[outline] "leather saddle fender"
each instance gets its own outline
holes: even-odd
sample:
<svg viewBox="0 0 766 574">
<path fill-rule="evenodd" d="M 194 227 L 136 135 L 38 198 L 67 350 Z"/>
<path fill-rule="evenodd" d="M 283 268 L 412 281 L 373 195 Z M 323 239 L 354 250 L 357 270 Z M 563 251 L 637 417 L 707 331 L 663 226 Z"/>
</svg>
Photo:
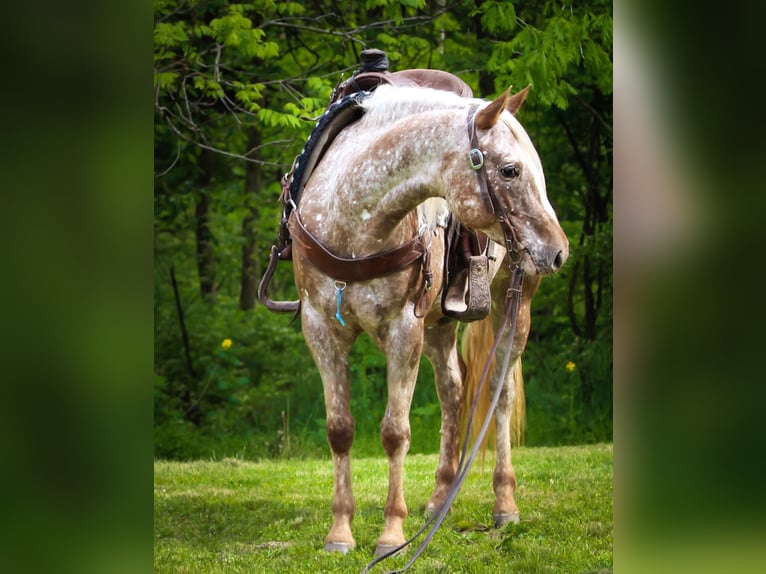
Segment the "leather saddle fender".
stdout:
<svg viewBox="0 0 766 574">
<path fill-rule="evenodd" d="M 489 269 L 489 239 L 482 233 L 465 227 L 452 216 L 446 234 L 444 277 L 444 288 L 442 294 L 442 311 L 447 317 L 465 322 L 470 322 L 483 319 L 488 316 L 491 309 L 491 299 Z"/>
</svg>

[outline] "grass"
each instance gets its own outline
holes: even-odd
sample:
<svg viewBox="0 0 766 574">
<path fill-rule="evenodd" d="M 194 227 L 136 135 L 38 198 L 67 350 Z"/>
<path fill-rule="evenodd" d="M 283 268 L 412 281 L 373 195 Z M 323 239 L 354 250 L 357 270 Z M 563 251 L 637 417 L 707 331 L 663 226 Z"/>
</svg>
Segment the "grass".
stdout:
<svg viewBox="0 0 766 574">
<path fill-rule="evenodd" d="M 231 458 L 220 461 L 180 462 L 156 461 L 154 491 L 154 572 L 159 573 L 359 573 L 369 561 L 382 525 L 387 483 L 387 463 L 383 457 L 352 460 L 353 484 L 357 507 L 353 526 L 357 549 L 345 556 L 323 552 L 322 545 L 331 521 L 332 466 L 328 452 L 327 459 L 246 461 Z M 435 539 L 409 572 L 418 573 L 603 573 L 612 571 L 612 444 L 571 447 L 515 448 L 514 461 L 518 481 L 516 498 L 521 510 L 521 524 L 491 529 L 492 488 L 490 455 L 483 474 L 476 463 Z M 424 521 L 423 512 L 433 484 L 437 455 L 409 455 L 405 464 L 405 495 L 411 512 L 405 524 L 405 534 L 413 534 Z M 405 565 L 407 553 L 377 565 L 372 572 L 382 573 Z"/>
</svg>

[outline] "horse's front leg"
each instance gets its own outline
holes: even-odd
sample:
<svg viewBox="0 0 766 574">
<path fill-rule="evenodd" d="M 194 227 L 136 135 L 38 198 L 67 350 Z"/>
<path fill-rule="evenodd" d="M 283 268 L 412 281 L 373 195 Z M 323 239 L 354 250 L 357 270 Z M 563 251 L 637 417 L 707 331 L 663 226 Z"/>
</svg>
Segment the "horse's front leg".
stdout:
<svg viewBox="0 0 766 574">
<path fill-rule="evenodd" d="M 521 368 L 521 356 L 526 344 L 530 327 L 530 312 L 531 300 L 540 282 L 540 277 L 525 276 L 522 288 L 522 298 L 516 319 L 516 326 L 512 341 L 513 345 L 509 349 L 510 333 L 506 333 L 498 348 L 495 370 L 491 387 L 493 394 L 498 384 L 503 385 L 495 413 L 496 435 L 496 462 L 493 474 L 493 488 L 495 495 L 495 503 L 493 509 L 494 526 L 500 527 L 510 522 L 519 523 L 519 510 L 514 497 L 516 486 L 516 478 L 511 459 L 511 427 L 514 422 L 514 416 L 519 416 L 523 411 L 523 402 L 520 409 L 513 408 L 517 400 L 523 401 L 523 382 Z M 508 352 L 512 353 L 509 362 L 509 368 L 503 380 L 499 380 L 501 367 Z M 500 311 L 499 306 L 493 313 L 495 320 L 499 320 Z M 501 296 L 499 291 L 496 296 Z"/>
<path fill-rule="evenodd" d="M 461 403 L 464 374 L 464 366 L 457 349 L 457 323 L 453 321 L 436 323 L 427 328 L 424 341 L 424 351 L 433 367 L 436 387 L 441 407 L 440 449 L 434 490 L 426 508 L 426 513 L 430 514 L 442 503 L 455 477 L 459 460 Z"/>
<path fill-rule="evenodd" d="M 410 444 L 411 432 L 409 420 L 409 413 L 423 345 L 423 321 L 416 318 L 409 308 L 402 319 L 393 323 L 381 338 L 380 343 L 387 357 L 387 369 L 388 395 L 386 412 L 381 424 L 381 440 L 389 461 L 389 486 L 387 499 L 384 511 L 385 523 L 384 529 L 377 542 L 376 555 L 384 554 L 405 542 L 403 524 L 408 512 L 403 493 L 403 463 Z"/>
<path fill-rule="evenodd" d="M 352 491 L 350 465 L 350 451 L 353 441 L 355 424 L 351 413 L 350 404 L 349 352 L 356 335 L 349 327 L 343 328 L 317 313 L 309 305 L 304 303 L 302 315 L 302 326 L 305 340 L 310 350 L 322 378 L 326 411 L 326 434 L 332 453 L 334 476 L 334 490 L 332 506 L 333 524 L 325 540 L 324 550 L 346 553 L 356 546 L 351 530 L 351 525 L 355 509 L 355 502 Z"/>
</svg>

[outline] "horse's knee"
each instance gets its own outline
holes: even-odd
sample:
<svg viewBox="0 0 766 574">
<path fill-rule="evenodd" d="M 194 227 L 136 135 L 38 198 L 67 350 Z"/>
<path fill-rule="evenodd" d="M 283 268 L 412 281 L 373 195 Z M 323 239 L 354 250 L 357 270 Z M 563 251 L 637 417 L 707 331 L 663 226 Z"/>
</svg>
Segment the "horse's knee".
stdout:
<svg viewBox="0 0 766 574">
<path fill-rule="evenodd" d="M 381 438 L 384 449 L 389 456 L 393 456 L 403 445 L 409 443 L 411 436 L 410 425 L 406 423 L 399 425 L 395 424 L 391 418 L 385 417 L 381 425 Z"/>
<path fill-rule="evenodd" d="M 350 451 L 353 442 L 355 425 L 353 417 L 349 416 L 328 416 L 326 427 L 328 442 L 333 452 L 340 454 L 344 454 Z"/>
</svg>

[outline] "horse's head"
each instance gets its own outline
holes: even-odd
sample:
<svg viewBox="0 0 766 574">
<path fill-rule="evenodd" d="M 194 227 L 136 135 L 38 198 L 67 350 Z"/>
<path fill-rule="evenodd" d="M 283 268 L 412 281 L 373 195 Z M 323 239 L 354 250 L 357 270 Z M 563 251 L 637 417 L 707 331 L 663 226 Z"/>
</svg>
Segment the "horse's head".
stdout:
<svg viewBox="0 0 766 574">
<path fill-rule="evenodd" d="M 492 102 L 479 108 L 469 125 L 472 146 L 482 153 L 471 150 L 469 162 L 477 173 L 469 187 L 471 198 L 464 192 L 461 203 L 468 208 L 463 214 L 470 220 L 461 218 L 465 224 L 483 231 L 495 241 L 505 245 L 507 236 L 512 239 L 512 256 L 519 258 L 523 271 L 532 275 L 556 273 L 568 257 L 568 240 L 547 197 L 543 169 L 537 153 L 528 135 L 514 115 L 525 99 L 528 87 L 512 96 L 509 90 Z M 483 178 L 486 191 L 482 189 L 483 201 L 478 210 L 475 193 L 477 180 L 481 189 Z"/>
</svg>

